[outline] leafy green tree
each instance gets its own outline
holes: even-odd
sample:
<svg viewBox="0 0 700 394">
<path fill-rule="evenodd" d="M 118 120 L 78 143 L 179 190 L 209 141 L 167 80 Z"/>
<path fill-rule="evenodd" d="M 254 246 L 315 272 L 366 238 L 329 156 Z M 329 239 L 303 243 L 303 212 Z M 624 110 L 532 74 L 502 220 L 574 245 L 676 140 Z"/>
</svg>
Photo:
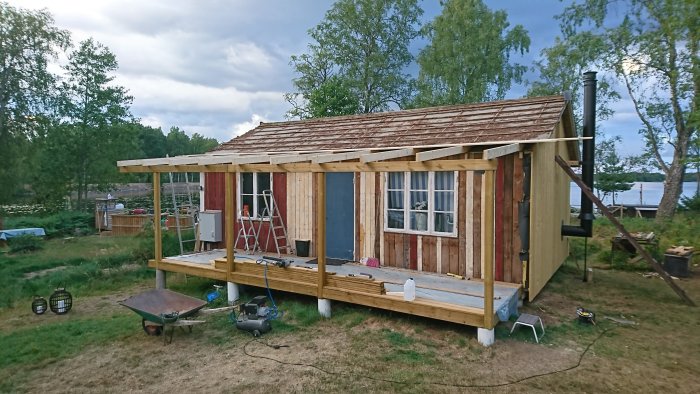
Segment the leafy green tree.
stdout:
<svg viewBox="0 0 700 394">
<path fill-rule="evenodd" d="M 190 139 L 188 135 L 182 130 L 177 127 L 171 127 L 169 132 L 166 138 L 166 151 L 169 156 L 174 156 L 185 155 L 190 154 Z"/>
<path fill-rule="evenodd" d="M 27 154 L 31 152 L 30 142 L 44 122 L 45 115 L 51 113 L 55 76 L 47 70 L 48 63 L 68 46 L 70 41 L 68 32 L 55 27 L 53 17 L 46 11 L 31 11 L 13 7 L 0 1 L 0 157 L 2 161 L 0 168 L 0 202 L 8 200 L 20 182 L 22 170 L 26 166 Z"/>
<path fill-rule="evenodd" d="M 140 149 L 142 153 L 142 158 L 156 158 L 165 157 L 167 153 L 166 146 L 166 138 L 161 129 L 142 125 L 140 124 L 133 125 L 139 130 L 137 132 Z"/>
<path fill-rule="evenodd" d="M 675 212 L 679 199 L 688 156 L 689 145 L 693 134 L 697 132 L 700 115 L 698 94 L 700 90 L 700 4 L 695 0 L 661 0 L 657 1 L 635 0 L 614 1 L 608 0 L 584 0 L 567 7 L 560 18 L 565 44 L 595 43 L 596 49 L 595 58 L 606 70 L 616 77 L 633 103 L 636 113 L 643 125 L 640 131 L 646 142 L 646 147 L 656 165 L 666 176 L 664 191 L 657 214 L 657 220 L 669 219 Z M 665 160 L 662 153 L 669 145 L 673 156 L 670 162 Z"/>
<path fill-rule="evenodd" d="M 417 60 L 420 67 L 416 105 L 423 106 L 480 102 L 503 98 L 513 82 L 520 83 L 527 67 L 510 61 L 511 54 L 528 52 L 530 42 L 528 34 L 523 25 L 517 25 L 510 29 L 506 11 L 492 11 L 480 0 L 444 0 L 442 13 L 423 29 L 430 42 L 420 53 Z"/>
<path fill-rule="evenodd" d="M 64 68 L 66 75 L 62 84 L 59 111 L 62 121 L 62 126 L 51 129 L 47 138 L 47 146 L 43 153 L 46 157 L 42 170 L 48 176 L 54 176 L 57 182 L 62 179 L 69 189 L 77 192 L 77 207 L 81 209 L 85 208 L 88 185 L 94 184 L 101 188 L 107 187 L 119 177 L 115 162 L 117 158 L 127 158 L 133 150 L 131 142 L 137 140 L 136 133 L 132 133 L 130 129 L 122 127 L 114 127 L 132 121 L 129 109 L 132 99 L 123 87 L 114 85 L 112 73 L 118 66 L 115 56 L 108 48 L 92 39 L 84 40 L 69 56 L 67 64 Z M 124 140 L 130 142 L 125 148 Z"/>
<path fill-rule="evenodd" d="M 359 102 L 358 98 L 342 79 L 334 75 L 317 88 L 311 91 L 309 95 L 307 108 L 308 112 L 308 117 L 313 118 L 354 114 L 358 113 L 359 109 Z"/>
<path fill-rule="evenodd" d="M 630 166 L 629 160 L 623 159 L 618 155 L 616 145 L 621 142 L 621 138 L 618 136 L 611 138 L 602 138 L 596 144 L 596 165 L 595 188 L 598 193 L 598 196 L 604 198 L 610 194 L 612 197 L 612 203 L 614 206 L 617 193 L 630 190 L 634 183 L 634 178 L 632 174 L 628 173 Z"/>
<path fill-rule="evenodd" d="M 190 139 L 190 150 L 191 154 L 201 154 L 210 151 L 219 145 L 219 143 L 216 139 L 212 138 L 205 137 L 195 132 Z"/>
<path fill-rule="evenodd" d="M 296 92 L 285 95 L 293 108 L 287 114 L 291 117 L 311 116 L 307 103 L 318 88 L 322 90 L 315 93 L 316 97 L 327 97 L 330 92 L 329 86 L 321 87 L 333 76 L 337 76 L 341 85 L 347 87 L 352 95 L 333 100 L 344 103 L 347 98 L 358 97 L 357 112 L 364 113 L 383 111 L 394 105 L 401 106 L 406 104 L 411 94 L 410 76 L 403 71 L 413 58 L 408 48 L 410 43 L 418 34 L 419 17 L 423 12 L 416 0 L 339 0 L 332 6 L 321 23 L 308 32 L 315 42 L 310 45 L 308 54 L 292 57 L 291 63 L 300 77 L 293 80 Z M 342 105 L 329 112 L 336 115 L 338 109 L 349 109 L 355 105 Z M 331 107 L 315 103 L 315 108 Z"/>
</svg>

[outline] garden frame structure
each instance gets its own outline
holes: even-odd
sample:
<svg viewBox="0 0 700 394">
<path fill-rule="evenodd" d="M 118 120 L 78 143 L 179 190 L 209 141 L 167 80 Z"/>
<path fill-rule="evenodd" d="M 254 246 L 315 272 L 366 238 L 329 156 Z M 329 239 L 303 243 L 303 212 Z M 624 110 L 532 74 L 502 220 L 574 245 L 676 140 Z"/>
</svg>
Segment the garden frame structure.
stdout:
<svg viewBox="0 0 700 394">
<path fill-rule="evenodd" d="M 160 222 L 160 172 L 193 172 L 223 174 L 225 244 L 226 256 L 208 267 L 162 256 L 161 226 L 155 226 L 155 258 L 149 263 L 163 279 L 165 270 L 241 284 L 265 287 L 264 277 L 235 258 L 236 182 L 238 173 L 256 173 L 313 174 L 314 212 L 314 247 L 319 269 L 301 276 L 269 278 L 270 288 L 318 297 L 320 312 L 322 301 L 333 300 L 390 310 L 478 327 L 481 342 L 487 344 L 493 342 L 493 329 L 498 321 L 494 309 L 494 286 L 513 286 L 527 290 L 530 299 L 534 298 L 568 254 L 568 241 L 560 236 L 560 224 L 569 222 L 569 183 L 564 173 L 558 169 L 553 157 L 559 155 L 572 163 L 578 164 L 578 139 L 574 132 L 571 103 L 561 95 L 486 103 L 290 122 L 266 123 L 206 154 L 165 158 L 119 161 L 120 172 L 152 172 L 153 178 L 155 224 Z M 469 174 L 470 179 L 480 179 L 480 217 L 475 226 L 479 234 L 481 267 L 470 279 L 483 284 L 483 308 L 476 308 L 420 299 L 405 301 L 400 295 L 362 291 L 364 287 L 340 282 L 339 277 L 326 271 L 326 178 L 329 173 L 369 174 L 418 171 L 454 171 Z M 504 181 L 503 158 L 521 158 L 531 156 L 532 180 L 527 194 L 532 202 L 525 205 L 532 220 L 525 224 L 529 247 L 522 260 L 524 242 L 512 244 L 508 256 L 516 262 L 519 254 L 523 264 L 522 276 L 510 283 L 497 282 L 495 277 L 498 240 L 496 211 L 503 200 L 495 183 Z M 520 208 L 513 194 L 512 209 Z M 359 135 L 350 137 L 348 130 L 358 130 Z M 505 176 L 514 177 L 514 170 L 505 170 Z M 514 238 L 522 230 L 516 229 L 508 236 Z M 511 216 L 510 226 L 516 224 Z M 164 280 L 156 280 L 164 287 Z"/>
</svg>

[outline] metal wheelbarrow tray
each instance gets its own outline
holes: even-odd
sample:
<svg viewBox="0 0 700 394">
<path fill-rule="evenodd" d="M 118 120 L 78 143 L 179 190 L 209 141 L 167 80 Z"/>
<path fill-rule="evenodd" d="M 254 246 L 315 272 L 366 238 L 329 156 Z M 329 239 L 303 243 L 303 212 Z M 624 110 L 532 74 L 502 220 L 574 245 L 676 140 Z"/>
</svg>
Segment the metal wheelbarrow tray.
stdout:
<svg viewBox="0 0 700 394">
<path fill-rule="evenodd" d="M 135 312 L 143 318 L 142 324 L 146 330 L 146 322 L 150 322 L 163 327 L 163 330 L 168 327 L 172 328 L 170 332 L 170 341 L 172 341 L 172 336 L 175 326 L 189 326 L 191 331 L 191 325 L 199 323 L 203 323 L 203 321 L 189 320 L 180 320 L 194 315 L 202 308 L 207 305 L 206 301 L 178 293 L 165 289 L 153 289 L 133 296 L 119 303 Z M 166 317 L 173 314 L 177 317 L 173 320 Z"/>
</svg>

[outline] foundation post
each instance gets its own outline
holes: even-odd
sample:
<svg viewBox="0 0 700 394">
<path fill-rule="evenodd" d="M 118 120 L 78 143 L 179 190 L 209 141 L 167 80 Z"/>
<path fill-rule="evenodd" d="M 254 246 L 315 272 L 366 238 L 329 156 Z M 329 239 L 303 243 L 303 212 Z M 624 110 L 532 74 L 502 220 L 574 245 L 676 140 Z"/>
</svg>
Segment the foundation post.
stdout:
<svg viewBox="0 0 700 394">
<path fill-rule="evenodd" d="M 318 298 L 318 310 L 320 315 L 325 318 L 330 318 L 331 316 L 331 300 Z"/>
<path fill-rule="evenodd" d="M 495 341 L 495 329 L 478 328 L 477 336 L 478 342 L 482 345 L 486 347 L 493 345 Z"/>
<path fill-rule="evenodd" d="M 240 293 L 238 284 L 231 282 L 227 282 L 227 289 L 228 303 L 229 305 L 233 305 L 240 297 Z"/>
<path fill-rule="evenodd" d="M 318 287 L 317 292 L 319 313 L 324 317 L 330 318 L 331 314 L 330 300 L 324 299 L 323 290 L 325 283 L 326 243 L 326 198 L 325 194 L 326 188 L 326 183 L 325 172 L 315 173 L 316 179 L 316 192 L 317 200 L 316 223 L 317 234 L 316 238 L 316 246 L 318 277 Z"/>
</svg>

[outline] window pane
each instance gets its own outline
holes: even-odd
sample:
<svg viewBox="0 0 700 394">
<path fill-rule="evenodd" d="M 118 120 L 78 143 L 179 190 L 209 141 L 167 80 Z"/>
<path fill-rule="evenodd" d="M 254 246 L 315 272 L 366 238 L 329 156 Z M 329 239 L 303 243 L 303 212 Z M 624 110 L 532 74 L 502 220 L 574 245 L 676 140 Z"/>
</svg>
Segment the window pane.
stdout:
<svg viewBox="0 0 700 394">
<path fill-rule="evenodd" d="M 404 174 L 401 172 L 391 172 L 389 173 L 388 174 L 388 189 L 403 189 L 404 178 Z"/>
<path fill-rule="evenodd" d="M 403 209 L 404 207 L 404 192 L 402 191 L 389 191 L 388 194 L 388 208 L 391 209 Z"/>
<path fill-rule="evenodd" d="M 253 173 L 241 173 L 240 176 L 241 186 L 240 184 L 240 189 L 243 194 L 252 194 L 253 192 Z"/>
<path fill-rule="evenodd" d="M 253 207 L 253 196 L 251 195 L 243 195 L 241 198 L 241 207 L 242 215 L 245 217 L 247 212 L 248 216 L 254 216 Z"/>
<path fill-rule="evenodd" d="M 388 210 L 388 219 L 387 224 L 388 228 L 400 229 L 404 229 L 404 210 Z"/>
<path fill-rule="evenodd" d="M 450 191 L 437 191 L 434 193 L 435 201 L 435 211 L 454 211 L 454 192 Z"/>
<path fill-rule="evenodd" d="M 454 213 L 435 213 L 435 219 L 434 228 L 436 232 L 440 232 L 451 233 L 453 232 L 454 224 Z"/>
<path fill-rule="evenodd" d="M 411 190 L 428 190 L 428 172 L 412 172 L 410 176 L 411 180 L 410 182 Z"/>
<path fill-rule="evenodd" d="M 267 211 L 265 203 L 265 199 L 262 195 L 258 195 L 257 198 L 257 204 L 258 202 L 257 211 L 257 217 L 261 218 L 262 217 L 267 217 L 271 214 Z M 270 200 L 268 198 L 268 204 L 269 204 L 271 204 Z M 270 205 L 270 211 L 273 207 Z"/>
<path fill-rule="evenodd" d="M 410 205 L 411 209 L 420 210 L 428 210 L 428 191 L 410 191 Z"/>
<path fill-rule="evenodd" d="M 271 190 L 270 173 L 257 173 L 257 194 L 261 194 L 266 190 Z"/>
<path fill-rule="evenodd" d="M 435 173 L 435 190 L 454 190 L 454 172 L 448 171 L 440 171 Z"/>
<path fill-rule="evenodd" d="M 427 218 L 428 212 L 418 212 L 412 211 L 409 212 L 410 224 L 410 229 L 418 231 L 427 231 L 428 229 L 427 222 Z"/>
</svg>

